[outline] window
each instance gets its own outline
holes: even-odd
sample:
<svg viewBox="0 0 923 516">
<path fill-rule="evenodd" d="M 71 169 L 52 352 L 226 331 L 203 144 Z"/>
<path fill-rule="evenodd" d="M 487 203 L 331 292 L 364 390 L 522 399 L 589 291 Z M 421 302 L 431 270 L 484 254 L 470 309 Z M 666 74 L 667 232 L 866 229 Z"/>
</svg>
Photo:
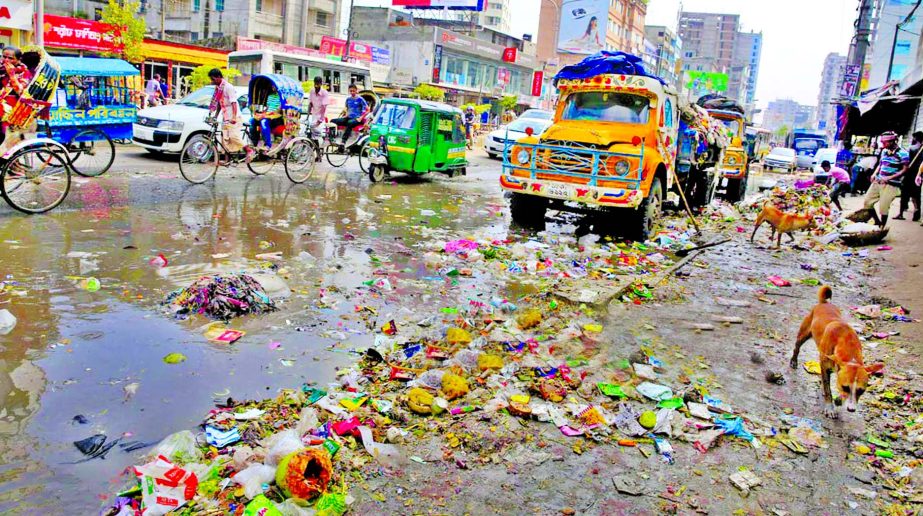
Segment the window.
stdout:
<svg viewBox="0 0 923 516">
<path fill-rule="evenodd" d="M 385 125 L 402 129 L 413 129 L 416 116 L 416 110 L 411 106 L 395 104 L 383 104 L 378 116 L 376 117 L 375 124 Z"/>
<path fill-rule="evenodd" d="M 262 4 L 263 4 L 262 0 L 255 0 L 255 8 L 256 12 L 262 12 Z"/>
<path fill-rule="evenodd" d="M 192 0 L 192 12 L 199 12 L 200 8 L 200 0 Z"/>
<path fill-rule="evenodd" d="M 317 26 L 328 27 L 328 13 L 324 12 L 318 11 L 316 15 L 316 22 L 315 22 Z"/>
<path fill-rule="evenodd" d="M 669 128 L 673 128 L 674 122 L 673 107 L 670 99 L 666 99 L 664 105 L 664 125 Z"/>
<path fill-rule="evenodd" d="M 593 120 L 597 121 L 642 124 L 647 122 L 650 103 L 648 99 L 642 96 L 622 93 L 598 92 L 576 92 L 567 97 L 563 112 L 563 120 Z"/>
<path fill-rule="evenodd" d="M 215 7 L 216 11 L 221 12 L 225 11 L 224 10 L 224 0 L 215 0 Z"/>
</svg>

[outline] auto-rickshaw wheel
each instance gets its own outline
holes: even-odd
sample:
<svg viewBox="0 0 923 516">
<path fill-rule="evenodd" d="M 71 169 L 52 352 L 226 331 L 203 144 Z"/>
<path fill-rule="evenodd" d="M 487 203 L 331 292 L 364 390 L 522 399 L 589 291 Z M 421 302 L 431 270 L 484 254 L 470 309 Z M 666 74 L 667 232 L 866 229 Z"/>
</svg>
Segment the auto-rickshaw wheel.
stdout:
<svg viewBox="0 0 923 516">
<path fill-rule="evenodd" d="M 387 168 L 383 165 L 379 164 L 372 164 L 369 168 L 369 172 L 368 172 L 370 180 L 374 183 L 382 182 L 388 174 Z"/>
</svg>

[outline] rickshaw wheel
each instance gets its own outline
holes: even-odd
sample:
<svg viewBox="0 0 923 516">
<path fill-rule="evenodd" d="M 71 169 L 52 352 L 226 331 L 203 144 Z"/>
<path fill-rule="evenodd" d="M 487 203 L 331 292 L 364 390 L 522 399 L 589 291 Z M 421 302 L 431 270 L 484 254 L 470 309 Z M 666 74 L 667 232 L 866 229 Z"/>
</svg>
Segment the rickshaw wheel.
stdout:
<svg viewBox="0 0 923 516">
<path fill-rule="evenodd" d="M 182 150 L 179 164 L 181 175 L 188 181 L 195 184 L 201 184 L 214 176 L 218 167 L 219 153 L 214 141 L 200 134 L 192 137 Z"/>
<path fill-rule="evenodd" d="M 299 184 L 304 182 L 313 176 L 316 168 L 315 153 L 315 145 L 311 140 L 300 138 L 291 142 L 288 149 L 283 163 L 286 174 L 291 181 Z"/>
<path fill-rule="evenodd" d="M 277 162 L 277 158 L 275 157 L 257 155 L 255 158 L 247 162 L 247 166 L 251 173 L 258 176 L 265 175 L 273 169 Z"/>
<path fill-rule="evenodd" d="M 363 173 L 368 173 L 370 170 L 370 163 L 371 157 L 378 153 L 373 149 L 369 145 L 369 141 L 367 140 L 362 146 L 359 151 L 359 164 L 361 169 Z"/>
<path fill-rule="evenodd" d="M 371 165 L 368 172 L 370 180 L 374 183 L 382 182 L 386 177 L 388 173 L 386 167 L 383 165 L 374 164 L 376 165 Z"/>
<path fill-rule="evenodd" d="M 327 147 L 325 151 L 327 161 L 332 166 L 337 168 L 341 167 L 345 164 L 349 157 L 348 149 L 343 148 L 339 145 L 331 143 Z"/>
<path fill-rule="evenodd" d="M 86 129 L 77 133 L 70 141 L 67 146 L 72 168 L 79 175 L 86 177 L 97 177 L 109 170 L 115 160 L 115 145 L 109 136 L 99 129 Z"/>
<path fill-rule="evenodd" d="M 0 195 L 16 210 L 29 214 L 44 213 L 58 206 L 68 194 L 71 182 L 68 159 L 61 152 L 45 147 L 37 146 L 22 149 L 14 154 L 10 159 L 3 163 L 0 169 Z"/>
</svg>

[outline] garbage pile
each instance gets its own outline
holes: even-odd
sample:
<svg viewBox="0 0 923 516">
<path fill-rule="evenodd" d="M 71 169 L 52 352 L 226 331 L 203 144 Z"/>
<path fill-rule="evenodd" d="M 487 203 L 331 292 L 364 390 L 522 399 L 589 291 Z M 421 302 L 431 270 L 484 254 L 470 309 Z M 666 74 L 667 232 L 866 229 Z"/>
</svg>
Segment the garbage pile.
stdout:
<svg viewBox="0 0 923 516">
<path fill-rule="evenodd" d="M 171 292 L 163 302 L 179 317 L 195 314 L 201 314 L 216 320 L 225 320 L 249 314 L 257 314 L 275 311 L 276 306 L 273 300 L 267 296 L 262 286 L 251 276 L 244 274 L 230 274 L 226 275 L 203 276 L 187 287 Z"/>
</svg>

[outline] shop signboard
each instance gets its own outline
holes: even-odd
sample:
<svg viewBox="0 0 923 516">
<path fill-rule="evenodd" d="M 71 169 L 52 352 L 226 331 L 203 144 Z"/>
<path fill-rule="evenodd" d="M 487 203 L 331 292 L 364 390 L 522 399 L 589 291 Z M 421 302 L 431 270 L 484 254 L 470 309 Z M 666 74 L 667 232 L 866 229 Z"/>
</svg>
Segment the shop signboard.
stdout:
<svg viewBox="0 0 923 516">
<path fill-rule="evenodd" d="M 440 82 L 441 69 L 443 58 L 443 47 L 440 45 L 434 45 L 434 55 L 432 71 L 432 83 L 437 84 Z"/>
<path fill-rule="evenodd" d="M 408 9 L 449 9 L 458 10 L 481 11 L 485 9 L 488 0 L 392 0 L 393 7 L 402 7 Z"/>
<path fill-rule="evenodd" d="M 464 52 L 479 57 L 503 62 L 506 49 L 502 46 L 468 37 L 452 31 L 441 28 L 437 28 L 435 34 L 435 44 L 444 46 L 445 48 Z M 536 68 L 538 64 L 534 56 L 527 55 L 517 51 L 515 57 L 516 65 L 528 68 Z"/>
<path fill-rule="evenodd" d="M 578 54 L 593 54 L 604 49 L 606 40 L 606 31 L 608 23 L 609 0 L 566 0 L 562 2 L 558 38 L 558 50 L 563 53 Z"/>
<path fill-rule="evenodd" d="M 321 39 L 320 46 L 320 52 L 327 55 L 336 56 L 342 56 L 344 53 L 346 41 L 341 39 L 324 35 Z"/>
<path fill-rule="evenodd" d="M 533 72 L 532 82 L 531 89 L 531 95 L 537 97 L 541 97 L 544 78 L 544 72 L 539 70 Z"/>
<path fill-rule="evenodd" d="M 32 30 L 33 26 L 33 3 L 30 1 L 14 0 L 0 0 L 0 27 L 13 29 L 28 30 Z"/>
<path fill-rule="evenodd" d="M 846 65 L 844 74 L 843 83 L 840 85 L 839 94 L 842 97 L 852 98 L 857 93 L 856 90 L 858 86 L 862 65 L 856 64 L 849 64 L 851 65 Z"/>
<path fill-rule="evenodd" d="M 503 52 L 502 58 L 503 62 L 516 63 L 518 50 L 516 47 L 511 47 L 509 48 L 505 48 Z"/>
<path fill-rule="evenodd" d="M 123 46 L 117 31 L 113 31 L 112 26 L 95 21 L 44 14 L 44 46 L 54 48 L 66 48 L 102 52 L 121 53 Z"/>
<path fill-rule="evenodd" d="M 237 51 L 266 50 L 297 55 L 301 55 L 318 58 L 327 59 L 328 55 L 318 50 L 286 44 L 248 38 L 237 37 Z"/>
</svg>

